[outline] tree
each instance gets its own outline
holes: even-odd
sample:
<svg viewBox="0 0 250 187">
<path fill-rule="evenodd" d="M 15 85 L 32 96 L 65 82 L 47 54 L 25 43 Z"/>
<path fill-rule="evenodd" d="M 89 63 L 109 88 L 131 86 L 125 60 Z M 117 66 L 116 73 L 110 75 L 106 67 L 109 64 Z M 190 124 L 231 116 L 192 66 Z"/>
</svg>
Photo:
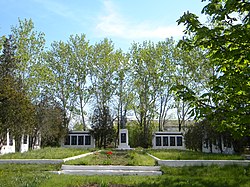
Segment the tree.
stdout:
<svg viewBox="0 0 250 187">
<path fill-rule="evenodd" d="M 11 36 L 9 38 L 5 38 L 3 45 L 3 51 L 0 57 L 0 132 L 2 135 L 8 133 L 6 132 L 11 132 L 12 137 L 15 137 L 16 143 L 19 146 L 20 141 L 22 135 L 31 133 L 35 123 L 35 108 L 26 93 L 26 90 L 23 89 L 23 82 L 17 74 L 18 72 L 18 63 L 20 63 L 16 57 L 16 47 Z M 1 139 L 0 144 L 3 144 L 3 139 Z M 17 149 L 20 147 L 16 145 Z"/>
<path fill-rule="evenodd" d="M 152 121 L 156 115 L 156 102 L 159 92 L 160 88 L 159 73 L 158 68 L 159 70 L 159 57 L 156 50 L 155 46 L 152 42 L 148 42 L 144 41 L 142 45 L 134 43 L 131 48 L 130 55 L 132 72 L 132 76 L 133 86 L 132 84 L 134 99 L 134 111 L 139 125 L 143 130 L 143 134 L 141 135 L 142 141 L 143 147 L 148 147 L 151 143 L 149 140 L 150 133 L 149 129 Z"/>
<path fill-rule="evenodd" d="M 158 70 L 159 74 L 159 96 L 157 100 L 157 102 L 159 106 L 158 129 L 159 131 L 163 131 L 166 123 L 168 119 L 168 113 L 171 108 L 173 108 L 173 98 L 172 87 L 174 86 L 175 82 L 175 74 L 176 70 L 175 61 L 175 52 L 176 48 L 174 40 L 172 38 L 170 39 L 166 39 L 166 41 L 156 43 L 157 54 L 159 55 L 159 66 Z"/>
<path fill-rule="evenodd" d="M 30 19 L 29 20 L 25 19 L 24 20 L 18 19 L 18 25 L 11 27 L 11 33 L 13 40 L 13 44 L 16 48 L 15 53 L 15 57 L 19 63 L 17 64 L 16 71 L 17 75 L 21 78 L 23 82 L 23 86 L 30 98 L 34 101 L 39 98 L 41 90 L 40 89 L 40 76 L 39 75 L 43 72 L 41 68 L 42 59 L 42 55 L 44 50 L 45 44 L 45 35 L 43 32 L 39 32 L 35 31 L 34 22 Z"/>
<path fill-rule="evenodd" d="M 108 107 L 104 107 L 104 109 L 102 108 L 96 108 L 94 111 L 91 121 L 92 132 L 95 138 L 97 145 L 99 148 L 103 147 L 105 148 L 113 141 L 114 135 L 113 120 L 111 116 L 110 111 Z"/>
<path fill-rule="evenodd" d="M 60 42 L 56 42 L 52 43 L 50 51 L 47 51 L 44 58 L 45 58 L 45 62 L 44 62 L 48 69 L 48 72 L 46 80 L 47 82 L 47 87 L 44 91 L 58 99 L 63 110 L 64 114 L 64 127 L 68 128 L 68 124 L 70 119 L 70 111 L 72 111 L 73 101 L 72 76 L 72 72 L 69 65 L 70 61 L 70 53 L 69 46 L 65 43 L 61 41 Z"/>
<path fill-rule="evenodd" d="M 213 73 L 210 61 L 206 57 L 206 52 L 200 49 L 201 48 L 196 48 L 192 50 L 188 50 L 188 51 L 177 46 L 175 52 L 174 56 L 176 68 L 175 75 L 175 85 L 173 88 L 175 95 L 174 100 L 175 98 L 175 106 L 177 110 L 177 116 L 179 127 L 179 131 L 186 126 L 186 121 L 193 118 L 192 111 L 193 113 L 194 109 L 193 101 L 190 101 L 190 94 L 196 97 L 201 95 L 202 92 L 209 90 L 208 82 Z M 176 93 L 175 87 L 179 91 Z"/>
<path fill-rule="evenodd" d="M 116 79 L 117 89 L 115 94 L 115 98 L 117 98 L 116 110 L 117 112 L 117 132 L 116 137 L 117 143 L 119 136 L 119 130 L 122 129 L 126 128 L 127 118 L 127 111 L 131 109 L 132 94 L 130 93 L 132 92 L 130 71 L 129 56 L 122 53 L 122 51 L 118 51 L 115 55 L 116 60 L 119 64 L 117 71 L 117 81 Z"/>
<path fill-rule="evenodd" d="M 93 119 L 102 119 L 97 121 L 104 124 L 100 124 L 102 128 L 100 129 L 104 132 L 107 133 L 104 138 L 99 145 L 102 146 L 102 143 L 105 147 L 107 144 L 107 136 L 113 131 L 105 130 L 105 128 L 109 129 L 110 123 L 110 116 L 111 118 L 110 112 L 112 101 L 114 95 L 117 87 L 117 70 L 119 65 L 119 61 L 116 57 L 117 51 L 114 50 L 114 46 L 112 42 L 107 39 L 105 39 L 99 43 L 95 44 L 91 50 L 91 62 L 89 63 L 90 73 L 90 80 L 92 84 L 93 95 L 92 100 L 94 103 L 94 108 L 95 108 L 93 116 L 99 116 Z M 97 122 L 92 122 L 95 124 Z M 111 121 L 113 122 L 113 118 Z"/>
<path fill-rule="evenodd" d="M 57 100 L 48 96 L 44 96 L 36 107 L 36 120 L 37 122 L 32 134 L 34 138 L 34 143 L 35 141 L 35 137 L 39 134 L 41 134 L 41 142 L 42 146 L 58 146 L 60 145 L 60 141 L 64 138 L 68 130 L 66 126 L 65 128 L 64 121 L 64 116 L 65 112 L 58 102 L 54 101 Z"/>
<path fill-rule="evenodd" d="M 86 125 L 84 116 L 86 112 L 84 111 L 84 107 L 87 103 L 90 98 L 91 92 L 91 88 L 89 87 L 87 83 L 87 79 L 89 75 L 88 62 L 90 57 L 89 56 L 89 44 L 87 40 L 86 42 L 86 38 L 83 34 L 79 36 L 78 35 L 72 36 L 70 36 L 68 43 L 70 50 L 68 55 L 70 56 L 69 69 L 70 72 L 71 70 L 72 78 L 71 83 L 73 88 L 72 89 L 72 90 L 74 97 L 75 102 L 73 103 L 77 106 L 74 107 L 77 112 L 77 114 L 80 114 L 81 118 L 81 124 L 83 125 L 83 129 L 86 130 Z M 80 107 L 75 107 L 78 106 Z"/>
<path fill-rule="evenodd" d="M 249 27 L 250 23 L 250 15 L 249 17 L 250 4 L 248 1 L 228 0 L 216 1 L 210 0 L 208 4 L 203 8 L 202 13 L 210 16 L 210 23 L 211 27 L 201 23 L 196 15 L 188 12 L 183 15 L 178 21 L 179 24 L 184 23 L 186 26 L 185 34 L 192 33 L 192 38 L 185 37 L 180 44 L 190 49 L 198 46 L 207 50 L 209 58 L 216 68 L 215 73 L 210 82 L 211 88 L 211 92 L 205 93 L 195 101 L 201 119 L 206 118 L 221 131 L 229 130 L 236 139 L 250 135 L 249 121 L 250 107 L 250 85 L 249 81 L 250 71 L 249 53 L 250 47 L 250 31 Z M 207 100 L 212 99 L 212 105 L 207 105 Z"/>
</svg>

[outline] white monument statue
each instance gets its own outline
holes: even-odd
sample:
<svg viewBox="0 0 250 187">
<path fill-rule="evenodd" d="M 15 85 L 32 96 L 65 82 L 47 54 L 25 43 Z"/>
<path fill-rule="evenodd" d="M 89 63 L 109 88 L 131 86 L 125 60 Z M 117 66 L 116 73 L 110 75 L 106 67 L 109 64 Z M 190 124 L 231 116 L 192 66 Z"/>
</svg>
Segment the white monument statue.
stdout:
<svg viewBox="0 0 250 187">
<path fill-rule="evenodd" d="M 128 143 L 128 130 L 126 128 L 126 117 L 124 116 L 122 116 L 121 123 L 121 129 L 119 131 L 119 142 L 118 149 L 120 150 L 124 150 L 131 149 Z"/>
</svg>

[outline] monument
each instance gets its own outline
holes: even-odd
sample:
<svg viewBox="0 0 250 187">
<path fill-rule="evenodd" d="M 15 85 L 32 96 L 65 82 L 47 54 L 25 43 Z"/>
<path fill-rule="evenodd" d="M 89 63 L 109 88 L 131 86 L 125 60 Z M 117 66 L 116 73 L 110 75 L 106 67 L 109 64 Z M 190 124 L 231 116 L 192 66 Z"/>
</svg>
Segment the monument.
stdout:
<svg viewBox="0 0 250 187">
<path fill-rule="evenodd" d="M 124 116 L 122 116 L 121 123 L 121 129 L 119 131 L 119 144 L 117 149 L 122 150 L 126 150 L 131 149 L 128 143 L 128 130 L 126 128 L 126 117 Z"/>
</svg>

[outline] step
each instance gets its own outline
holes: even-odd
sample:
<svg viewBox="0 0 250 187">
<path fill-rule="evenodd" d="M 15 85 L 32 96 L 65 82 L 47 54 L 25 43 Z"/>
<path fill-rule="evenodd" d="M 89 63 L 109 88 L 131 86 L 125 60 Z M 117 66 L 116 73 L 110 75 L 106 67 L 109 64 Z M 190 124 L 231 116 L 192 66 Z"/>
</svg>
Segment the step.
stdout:
<svg viewBox="0 0 250 187">
<path fill-rule="evenodd" d="M 56 172 L 59 174 L 80 175 L 134 175 L 145 176 L 149 176 L 162 175 L 162 172 L 160 171 L 142 171 L 136 170 L 138 171 L 132 170 L 64 170 Z"/>
<path fill-rule="evenodd" d="M 121 170 L 138 171 L 160 171 L 160 166 L 128 166 L 110 165 L 62 165 L 61 169 L 64 170 Z"/>
<path fill-rule="evenodd" d="M 162 175 L 162 171 L 160 170 L 160 166 L 119 166 L 107 165 L 109 166 L 103 165 L 99 165 L 93 166 L 87 165 L 89 166 L 81 165 L 62 165 L 61 171 L 56 171 L 52 173 L 55 173 L 60 174 L 79 175 L 136 175 L 145 176 Z"/>
</svg>

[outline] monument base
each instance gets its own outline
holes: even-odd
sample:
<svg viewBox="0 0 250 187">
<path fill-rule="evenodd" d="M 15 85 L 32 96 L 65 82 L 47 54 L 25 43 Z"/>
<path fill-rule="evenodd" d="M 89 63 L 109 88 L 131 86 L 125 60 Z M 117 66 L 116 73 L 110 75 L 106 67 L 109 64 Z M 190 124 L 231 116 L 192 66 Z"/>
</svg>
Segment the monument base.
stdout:
<svg viewBox="0 0 250 187">
<path fill-rule="evenodd" d="M 119 134 L 119 144 L 117 150 L 130 150 L 133 149 L 129 147 L 131 146 L 128 145 L 128 130 L 126 129 L 120 129 Z"/>
</svg>

